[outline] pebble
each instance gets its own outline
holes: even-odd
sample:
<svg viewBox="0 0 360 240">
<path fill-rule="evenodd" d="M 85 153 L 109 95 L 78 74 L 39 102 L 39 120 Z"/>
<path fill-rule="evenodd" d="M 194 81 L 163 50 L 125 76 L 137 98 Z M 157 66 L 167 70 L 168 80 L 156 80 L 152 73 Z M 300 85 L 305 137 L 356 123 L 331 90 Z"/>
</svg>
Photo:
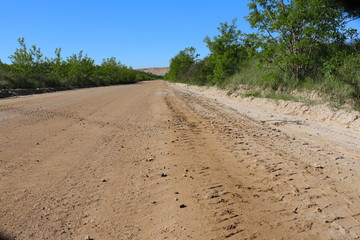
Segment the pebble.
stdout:
<svg viewBox="0 0 360 240">
<path fill-rule="evenodd" d="M 149 203 L 154 204 L 158 203 L 157 202 L 156 200 L 153 200 Z"/>
<path fill-rule="evenodd" d="M 320 164 L 318 163 L 315 163 L 314 166 L 314 168 L 321 169 L 325 168 Z"/>
<path fill-rule="evenodd" d="M 160 177 L 167 177 L 167 174 L 163 173 L 160 173 Z"/>
<path fill-rule="evenodd" d="M 298 214 L 298 208 L 295 208 L 293 212 L 293 213 Z"/>
</svg>

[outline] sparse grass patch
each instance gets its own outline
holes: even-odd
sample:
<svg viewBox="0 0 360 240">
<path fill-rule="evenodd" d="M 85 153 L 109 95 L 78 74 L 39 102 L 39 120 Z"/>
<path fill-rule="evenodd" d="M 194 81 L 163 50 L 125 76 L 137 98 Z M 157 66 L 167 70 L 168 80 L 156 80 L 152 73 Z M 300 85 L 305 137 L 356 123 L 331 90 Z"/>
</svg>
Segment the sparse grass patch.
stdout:
<svg viewBox="0 0 360 240">
<path fill-rule="evenodd" d="M 314 100 L 308 99 L 304 99 L 300 101 L 302 102 L 302 103 L 307 106 L 313 106 L 317 104 L 318 102 Z"/>
<path fill-rule="evenodd" d="M 250 92 L 243 94 L 243 97 L 250 97 L 259 98 L 263 97 L 262 93 L 259 91 L 252 91 L 254 92 Z"/>
<path fill-rule="evenodd" d="M 292 96 L 291 94 L 283 93 L 269 92 L 271 93 L 268 93 L 263 97 L 272 99 L 277 100 L 291 101 L 298 102 L 300 101 L 299 98 Z"/>
</svg>

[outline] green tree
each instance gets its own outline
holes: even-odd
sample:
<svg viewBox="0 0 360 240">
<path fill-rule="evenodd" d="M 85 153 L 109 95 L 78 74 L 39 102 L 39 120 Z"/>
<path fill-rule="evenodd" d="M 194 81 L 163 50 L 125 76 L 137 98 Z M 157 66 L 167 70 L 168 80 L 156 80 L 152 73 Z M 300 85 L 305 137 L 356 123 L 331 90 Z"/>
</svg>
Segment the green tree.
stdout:
<svg viewBox="0 0 360 240">
<path fill-rule="evenodd" d="M 324 58 L 327 58 L 330 53 L 328 48 L 332 44 L 343 44 L 345 40 L 356 36 L 356 30 L 346 28 L 346 22 L 348 15 L 336 4 L 331 3 L 327 0 L 251 0 L 249 5 L 250 13 L 247 18 L 253 28 L 259 32 L 257 45 L 260 52 L 260 57 L 267 62 L 274 65 L 283 72 L 298 80 L 303 79 L 311 73 L 315 72 L 321 67 Z"/>
<path fill-rule="evenodd" d="M 99 79 L 101 84 L 106 85 L 115 84 L 120 82 L 121 75 L 120 70 L 122 66 L 122 64 L 115 59 L 117 58 L 112 57 L 111 58 L 103 59 L 103 60 L 100 67 L 98 68 L 97 72 L 97 76 Z"/>
<path fill-rule="evenodd" d="M 193 64 L 195 63 L 197 58 L 200 55 L 196 54 L 196 49 L 193 47 L 188 47 L 181 51 L 174 57 L 170 60 L 170 68 L 169 72 L 165 75 L 165 78 L 174 81 L 178 79 L 180 73 L 187 69 Z"/>
<path fill-rule="evenodd" d="M 67 64 L 66 63 L 63 59 L 61 55 L 62 49 L 60 48 L 56 48 L 54 54 L 55 52 L 55 57 L 50 59 L 47 59 L 47 63 L 49 66 L 50 70 L 48 76 L 48 83 L 47 81 L 48 86 L 54 87 L 67 86 L 68 68 Z"/>
<path fill-rule="evenodd" d="M 71 56 L 67 58 L 67 62 L 66 62 L 68 73 L 67 72 L 68 84 L 71 86 L 90 86 L 97 85 L 95 81 L 94 80 L 94 75 L 96 67 L 95 66 L 95 61 L 87 56 L 87 54 L 84 55 L 82 50 L 78 54 L 74 54 Z"/>
<path fill-rule="evenodd" d="M 112 58 L 103 59 L 101 66 L 98 67 L 96 74 L 97 84 L 100 85 L 112 85 L 116 84 L 133 83 L 137 81 L 137 72 L 135 71 L 131 68 L 129 68 L 124 65 L 119 61 L 117 61 L 115 57 L 110 57 Z M 146 73 L 142 78 L 146 78 Z M 140 79 L 138 80 L 142 80 L 144 79 Z"/>
<path fill-rule="evenodd" d="M 243 35 L 240 30 L 237 30 L 236 19 L 234 19 L 231 24 L 226 23 L 221 23 L 219 29 L 220 34 L 216 36 L 212 39 L 207 36 L 204 40 L 207 46 L 211 53 L 207 60 L 207 64 L 213 71 L 213 75 L 211 80 L 215 83 L 221 86 L 226 78 L 230 76 L 235 73 L 239 62 L 247 58 L 247 52 L 244 43 L 243 39 Z"/>
<path fill-rule="evenodd" d="M 12 84 L 16 87 L 27 88 L 40 87 L 44 87 L 46 84 L 47 78 L 46 80 L 47 71 L 49 70 L 42 53 L 40 48 L 33 44 L 29 50 L 27 46 L 24 38 L 19 38 L 18 40 L 20 47 L 16 49 L 14 54 L 9 57 L 12 63 L 13 75 L 15 75 L 18 80 Z"/>
<path fill-rule="evenodd" d="M 4 63 L 0 60 L 0 89 L 8 88 L 12 87 L 12 83 L 15 82 L 13 78 L 12 78 L 10 66 L 9 65 Z"/>
<path fill-rule="evenodd" d="M 56 87 L 84 87 L 91 86 L 108 85 L 126 83 L 133 83 L 138 81 L 155 79 L 155 76 L 145 73 L 140 73 L 122 64 L 113 57 L 104 59 L 101 65 L 96 65 L 94 60 L 89 57 L 81 51 L 77 54 L 74 54 L 64 60 L 61 54 L 62 48 L 55 48 L 55 57 L 51 58 L 44 57 L 40 49 L 35 44 L 28 48 L 23 37 L 18 39 L 20 47 L 15 50 L 14 54 L 10 56 L 11 64 L 3 64 L 0 60 L 0 88 L 33 88 Z"/>
</svg>

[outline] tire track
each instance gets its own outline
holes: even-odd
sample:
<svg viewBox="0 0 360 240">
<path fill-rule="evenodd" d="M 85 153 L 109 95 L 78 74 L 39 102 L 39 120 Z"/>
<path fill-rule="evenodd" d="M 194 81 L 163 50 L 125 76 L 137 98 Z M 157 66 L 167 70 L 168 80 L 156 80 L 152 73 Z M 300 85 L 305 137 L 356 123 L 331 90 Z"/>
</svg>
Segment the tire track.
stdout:
<svg viewBox="0 0 360 240">
<path fill-rule="evenodd" d="M 225 159 L 218 160 L 222 163 L 222 169 L 217 168 L 216 173 L 208 171 L 206 175 L 201 171 L 204 182 L 204 192 L 208 188 L 210 196 L 207 200 L 207 208 L 213 210 L 219 226 L 225 222 L 229 222 L 229 226 L 223 226 L 229 233 L 223 235 L 228 238 L 235 237 L 268 239 L 272 237 L 276 238 L 293 239 L 303 238 L 310 239 L 316 237 L 322 239 L 336 238 L 343 239 L 352 239 L 358 236 L 359 219 L 357 219 L 358 209 L 357 202 L 351 201 L 360 192 L 356 189 L 343 195 L 339 192 L 346 187 L 338 181 L 341 168 L 335 164 L 331 163 L 332 159 L 331 155 L 324 155 L 312 149 L 313 147 L 289 136 L 274 126 L 255 121 L 230 109 L 224 109 L 221 104 L 197 97 L 175 88 L 172 93 L 181 100 L 182 104 L 177 104 L 178 108 L 170 107 L 189 126 L 189 115 L 198 120 L 195 121 L 201 130 L 201 136 L 195 137 L 191 145 L 195 145 L 199 138 L 209 139 L 216 138 L 218 152 L 221 156 L 232 155 Z M 221 180 L 218 175 L 221 170 L 226 178 Z M 234 235 L 231 231 L 235 225 L 237 229 Z M 219 180 L 214 184 L 210 184 L 214 179 Z M 212 146 L 210 142 L 202 145 Z M 216 186 L 222 186 L 215 190 Z"/>
</svg>

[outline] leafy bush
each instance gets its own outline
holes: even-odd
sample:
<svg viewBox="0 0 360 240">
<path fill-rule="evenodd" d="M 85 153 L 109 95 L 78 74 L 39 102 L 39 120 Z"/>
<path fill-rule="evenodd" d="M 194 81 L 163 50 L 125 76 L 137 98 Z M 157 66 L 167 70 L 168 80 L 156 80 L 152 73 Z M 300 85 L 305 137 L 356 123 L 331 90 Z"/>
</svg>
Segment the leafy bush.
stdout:
<svg viewBox="0 0 360 240">
<path fill-rule="evenodd" d="M 243 42 L 241 30 L 237 30 L 236 24 L 236 20 L 235 18 L 231 24 L 226 23 L 221 23 L 219 29 L 220 34 L 216 36 L 211 41 L 211 38 L 207 36 L 204 41 L 211 52 L 207 60 L 207 64 L 210 69 L 212 69 L 212 74 L 209 78 L 209 81 L 221 87 L 224 86 L 225 79 L 235 73 L 237 69 L 237 65 L 243 60 L 247 58 L 247 52 Z"/>
<path fill-rule="evenodd" d="M 196 63 L 196 59 L 198 56 L 196 53 L 196 49 L 193 47 L 188 47 L 181 51 L 174 57 L 170 60 L 170 69 L 168 73 L 165 76 L 166 79 L 174 81 L 182 77 L 179 76 L 184 74 L 190 66 L 191 66 Z"/>
<path fill-rule="evenodd" d="M 250 0 L 249 6 L 250 12 L 246 18 L 256 33 L 246 34 L 237 29 L 235 19 L 231 24 L 221 23 L 218 29 L 220 34 L 212 38 L 208 37 L 204 40 L 211 53 L 202 60 L 192 58 L 183 65 L 177 64 L 175 71 L 170 64 L 170 72 L 175 74 L 167 76 L 170 80 L 203 85 L 215 85 L 234 89 L 240 84 L 259 86 L 287 97 L 286 93 L 296 89 L 305 89 L 317 90 L 325 93 L 333 100 L 355 104 L 359 109 L 360 105 L 360 41 L 356 30 L 348 27 L 347 22 L 351 21 L 354 13 L 330 0 L 290 0 L 286 1 L 278 0 Z"/>
<path fill-rule="evenodd" d="M 77 54 L 73 54 L 64 61 L 61 55 L 61 48 L 55 49 L 55 57 L 50 59 L 43 56 L 41 49 L 32 44 L 30 50 L 25 43 L 24 38 L 18 38 L 20 48 L 17 48 L 14 54 L 10 56 L 11 64 L 5 64 L 0 62 L 0 88 L 34 88 L 57 87 L 81 87 L 107 85 L 130 83 L 147 80 L 158 79 L 158 76 L 136 71 L 131 68 L 127 67 L 119 62 L 114 58 L 104 59 L 100 66 L 96 65 L 94 60 L 89 57 L 81 51 Z"/>
</svg>

